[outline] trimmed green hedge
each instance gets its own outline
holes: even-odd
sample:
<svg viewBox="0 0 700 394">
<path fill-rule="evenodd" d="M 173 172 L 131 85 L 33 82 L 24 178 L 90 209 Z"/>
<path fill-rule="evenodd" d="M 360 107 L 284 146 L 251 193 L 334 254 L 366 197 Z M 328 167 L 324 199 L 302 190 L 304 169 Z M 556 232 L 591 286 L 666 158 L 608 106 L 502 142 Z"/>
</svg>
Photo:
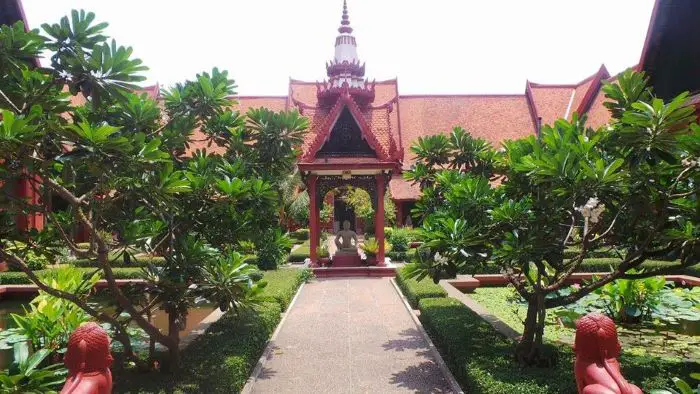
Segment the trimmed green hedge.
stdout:
<svg viewBox="0 0 700 394">
<path fill-rule="evenodd" d="M 430 298 L 419 301 L 421 321 L 443 356 L 453 374 L 465 392 L 489 394 L 511 393 L 516 394 L 529 394 L 576 393 L 576 386 L 573 371 L 573 352 L 569 346 L 551 346 L 557 355 L 557 365 L 547 368 L 522 368 L 514 360 L 515 343 L 498 332 L 488 323 L 462 303 L 452 298 Z M 624 353 L 624 349 L 620 360 L 624 376 L 630 381 L 638 385 L 645 391 L 670 385 L 669 377 L 675 376 L 686 377 L 700 366 L 696 363 L 670 360 Z"/>
<path fill-rule="evenodd" d="M 13 284 L 30 284 L 32 283 L 26 275 L 22 272 L 0 272 L 0 285 Z M 141 279 L 141 268 L 114 268 L 113 271 L 116 279 Z M 95 268 L 79 268 L 87 274 L 95 271 Z M 37 270 L 39 271 L 33 271 L 38 275 L 40 275 L 48 270 Z"/>
<path fill-rule="evenodd" d="M 304 241 L 309 240 L 310 236 L 310 232 L 309 229 L 303 228 L 289 233 L 289 237 L 296 240 L 300 241 Z"/>
<path fill-rule="evenodd" d="M 205 334 L 200 336 L 185 349 L 182 354 L 183 365 L 179 373 L 175 375 L 166 373 L 139 373 L 135 371 L 115 371 L 114 384 L 114 392 L 125 393 L 225 393 L 240 392 L 263 351 L 268 340 L 281 318 L 281 309 L 277 303 L 266 303 L 237 315 L 228 313 L 209 328 Z"/>
<path fill-rule="evenodd" d="M 618 254 L 614 250 L 606 249 L 600 250 L 594 250 L 588 251 L 587 256 L 590 258 L 619 258 Z M 570 259 L 576 257 L 580 253 L 580 249 L 574 248 L 567 248 L 564 252 L 564 259 Z M 624 256 L 624 252 L 622 255 Z"/>
<path fill-rule="evenodd" d="M 407 266 L 405 266 L 397 271 L 396 282 L 409 303 L 414 309 L 418 307 L 418 304 L 421 299 L 430 298 L 439 298 L 447 296 L 447 292 L 438 284 L 435 284 L 428 276 L 419 282 L 414 279 L 407 279 L 406 274 Z"/>
<path fill-rule="evenodd" d="M 303 262 L 305 259 L 310 257 L 310 241 L 307 240 L 293 251 L 290 254 L 288 260 L 290 262 Z"/>
<path fill-rule="evenodd" d="M 610 272 L 610 266 L 615 267 L 619 265 L 620 259 L 616 258 L 592 258 L 586 259 L 576 272 Z M 641 268 L 648 270 L 679 264 L 676 262 L 664 261 L 660 260 L 648 260 L 641 264 Z M 692 266 L 672 273 L 673 274 L 682 274 L 700 277 L 700 264 Z M 495 264 L 489 264 L 475 272 L 478 274 L 496 274 L 500 273 L 500 268 Z M 463 272 L 466 274 L 473 274 L 473 272 Z"/>
<path fill-rule="evenodd" d="M 161 256 L 142 256 L 131 260 L 129 264 L 124 264 L 123 258 L 114 259 L 110 260 L 110 265 L 113 267 L 145 267 L 150 264 L 157 265 L 161 265 L 165 263 L 165 258 Z M 98 267 L 98 262 L 94 259 L 78 259 L 67 262 L 76 267 Z"/>
<path fill-rule="evenodd" d="M 289 268 L 285 269 L 282 268 L 274 271 L 266 271 L 263 276 L 262 280 L 267 282 L 267 286 L 263 290 L 262 297 L 267 300 L 276 302 L 279 304 L 282 311 L 286 310 L 301 284 L 308 280 L 313 275 L 310 270 L 306 269 Z"/>
</svg>

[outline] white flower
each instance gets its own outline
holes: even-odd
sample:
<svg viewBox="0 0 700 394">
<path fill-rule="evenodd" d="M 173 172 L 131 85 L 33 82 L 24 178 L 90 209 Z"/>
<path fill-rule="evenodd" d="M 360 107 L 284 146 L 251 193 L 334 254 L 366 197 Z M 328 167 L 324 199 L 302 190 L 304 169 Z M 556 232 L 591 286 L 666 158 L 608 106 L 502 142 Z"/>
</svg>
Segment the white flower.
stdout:
<svg viewBox="0 0 700 394">
<path fill-rule="evenodd" d="M 437 251 L 434 256 L 434 261 L 439 265 L 447 265 L 448 261 L 448 258 L 445 256 L 440 255 L 439 251 L 438 253 Z"/>
<path fill-rule="evenodd" d="M 304 260 L 304 264 L 309 265 L 311 263 L 311 259 L 310 258 L 307 258 Z"/>
</svg>

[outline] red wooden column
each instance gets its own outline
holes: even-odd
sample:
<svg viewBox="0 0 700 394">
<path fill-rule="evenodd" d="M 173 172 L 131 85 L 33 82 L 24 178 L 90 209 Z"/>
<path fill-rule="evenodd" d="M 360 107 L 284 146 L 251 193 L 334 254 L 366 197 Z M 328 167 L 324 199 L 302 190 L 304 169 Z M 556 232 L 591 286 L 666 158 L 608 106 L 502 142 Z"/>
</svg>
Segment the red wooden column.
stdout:
<svg viewBox="0 0 700 394">
<path fill-rule="evenodd" d="M 378 266 L 384 266 L 385 262 L 385 247 L 384 243 L 385 239 L 384 230 L 385 210 L 384 205 L 385 183 L 384 176 L 380 174 L 375 176 L 377 193 L 377 208 L 375 214 L 375 236 L 379 247 L 378 252 L 376 257 Z"/>
<path fill-rule="evenodd" d="M 37 186 L 36 184 L 32 185 L 33 182 L 39 182 L 38 178 L 32 179 L 30 180 L 28 174 L 17 181 L 16 198 L 23 199 L 29 204 L 34 205 L 38 205 L 40 201 L 40 197 L 33 186 Z M 31 212 L 27 214 L 19 214 L 16 219 L 17 227 L 19 231 L 24 232 L 34 228 L 41 231 L 44 227 L 43 215 L 38 212 Z"/>
<path fill-rule="evenodd" d="M 310 203 L 310 257 L 312 266 L 316 266 L 318 258 L 317 253 L 317 249 L 319 245 L 320 233 L 320 223 L 319 216 L 320 212 L 317 189 L 317 182 L 318 178 L 317 175 L 310 175 L 307 179 L 307 191 L 309 195 Z"/>
</svg>

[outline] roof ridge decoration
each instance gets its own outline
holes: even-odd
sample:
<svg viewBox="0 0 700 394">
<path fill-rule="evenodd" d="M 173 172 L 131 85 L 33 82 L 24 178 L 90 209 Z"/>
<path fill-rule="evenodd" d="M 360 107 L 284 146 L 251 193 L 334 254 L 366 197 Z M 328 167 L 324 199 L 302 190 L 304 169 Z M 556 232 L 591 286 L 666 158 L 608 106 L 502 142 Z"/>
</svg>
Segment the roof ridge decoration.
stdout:
<svg viewBox="0 0 700 394">
<path fill-rule="evenodd" d="M 363 106 L 373 102 L 375 95 L 375 82 L 370 83 L 365 77 L 365 64 L 360 62 L 357 52 L 356 38 L 352 35 L 347 7 L 347 0 L 344 0 L 341 24 L 338 30 L 339 34 L 336 38 L 334 59 L 326 63 L 328 81 L 316 82 L 318 100 L 320 104 L 331 107 L 342 94 L 348 93 L 356 99 L 357 103 Z"/>
<path fill-rule="evenodd" d="M 319 131 L 308 149 L 302 156 L 302 161 L 308 162 L 313 160 L 328 138 L 333 127 L 337 121 L 343 109 L 347 107 L 354 119 L 357 123 L 363 136 L 369 145 L 377 153 L 377 158 L 384 161 L 388 161 L 393 160 L 391 156 L 383 147 L 371 131 L 369 126 L 360 108 L 350 95 L 346 92 L 340 96 L 327 115 L 326 118 L 319 128 Z"/>
<path fill-rule="evenodd" d="M 574 111 L 580 115 L 588 111 L 602 85 L 602 81 L 606 79 L 610 78 L 610 74 L 604 64 L 601 65 L 597 73 L 592 76 L 593 80 L 587 91 L 584 93 L 584 97 Z"/>
</svg>

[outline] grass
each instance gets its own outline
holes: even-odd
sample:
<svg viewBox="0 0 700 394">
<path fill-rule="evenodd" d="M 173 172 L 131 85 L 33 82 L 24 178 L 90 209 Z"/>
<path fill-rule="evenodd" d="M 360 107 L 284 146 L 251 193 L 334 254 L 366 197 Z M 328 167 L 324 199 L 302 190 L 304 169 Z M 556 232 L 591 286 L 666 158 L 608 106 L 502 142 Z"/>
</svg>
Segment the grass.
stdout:
<svg viewBox="0 0 700 394">
<path fill-rule="evenodd" d="M 435 284 L 428 276 L 419 282 L 414 279 L 407 279 L 406 272 L 409 266 L 404 266 L 397 272 L 396 279 L 397 284 L 408 301 L 411 306 L 416 309 L 420 300 L 426 298 L 437 298 L 446 297 L 447 293 L 439 284 Z"/>
<path fill-rule="evenodd" d="M 290 262 L 303 262 L 307 258 L 309 258 L 310 254 L 310 241 L 306 240 L 298 247 L 290 253 L 288 260 Z"/>
<path fill-rule="evenodd" d="M 660 357 L 674 358 L 678 360 L 686 358 L 700 360 L 700 353 L 695 349 L 700 349 L 700 337 L 675 333 L 665 333 L 655 332 L 652 328 L 641 331 L 639 327 L 625 327 L 618 324 L 618 330 L 623 349 L 627 354 L 645 355 Z M 522 332 L 523 324 L 526 314 L 526 304 L 516 303 L 515 293 L 511 288 L 501 287 L 477 288 L 470 296 L 507 324 L 517 331 Z M 574 328 L 562 326 L 556 319 L 554 312 L 561 307 L 548 310 L 545 331 L 545 339 L 552 342 L 557 341 L 572 345 L 575 332 Z"/>
<path fill-rule="evenodd" d="M 513 358 L 515 343 L 496 331 L 486 322 L 462 303 L 452 298 L 429 298 L 419 301 L 420 318 L 456 378 L 465 392 L 488 394 L 533 394 L 576 393 L 576 388 L 573 371 L 573 354 L 569 346 L 557 346 L 552 349 L 557 356 L 556 364 L 548 368 L 520 367 Z M 685 377 L 691 372 L 697 369 L 697 364 L 684 363 L 657 358 L 623 354 L 621 361 L 624 376 L 632 382 L 637 384 L 645 391 L 656 388 L 661 388 L 670 385 L 669 378 L 673 376 Z"/>
</svg>

